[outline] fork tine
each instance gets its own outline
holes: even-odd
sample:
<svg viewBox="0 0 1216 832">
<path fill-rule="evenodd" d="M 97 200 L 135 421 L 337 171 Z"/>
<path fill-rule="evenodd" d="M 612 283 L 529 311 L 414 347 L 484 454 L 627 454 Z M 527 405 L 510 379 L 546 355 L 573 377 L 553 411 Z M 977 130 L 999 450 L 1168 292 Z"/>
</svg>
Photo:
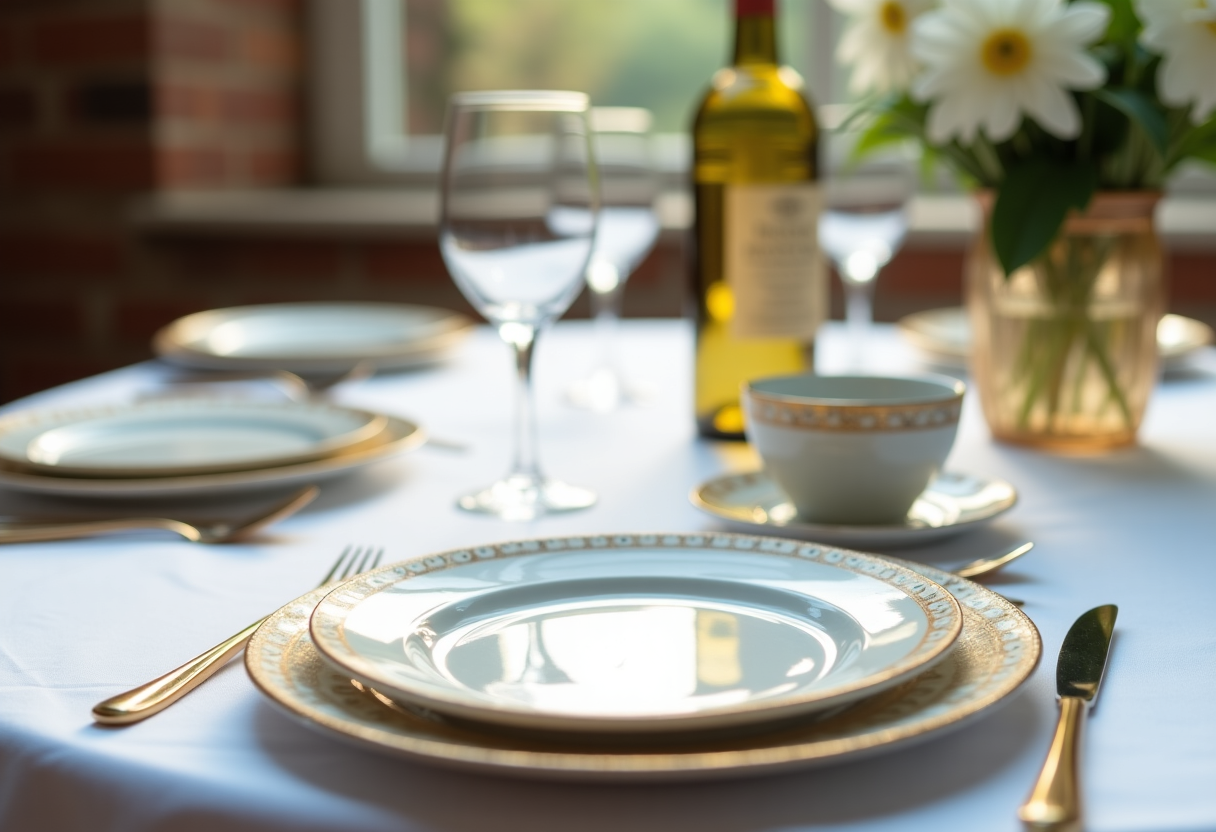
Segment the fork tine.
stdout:
<svg viewBox="0 0 1216 832">
<path fill-rule="evenodd" d="M 380 563 L 385 549 L 381 547 L 375 551 L 370 563 L 367 564 L 366 569 L 360 571 L 369 571 L 376 568 Z"/>
<path fill-rule="evenodd" d="M 330 583 L 335 579 L 343 565 L 347 557 L 351 552 L 353 547 L 348 544 L 342 551 L 333 565 L 318 586 L 324 586 Z M 359 550 L 355 550 L 356 558 Z"/>
</svg>

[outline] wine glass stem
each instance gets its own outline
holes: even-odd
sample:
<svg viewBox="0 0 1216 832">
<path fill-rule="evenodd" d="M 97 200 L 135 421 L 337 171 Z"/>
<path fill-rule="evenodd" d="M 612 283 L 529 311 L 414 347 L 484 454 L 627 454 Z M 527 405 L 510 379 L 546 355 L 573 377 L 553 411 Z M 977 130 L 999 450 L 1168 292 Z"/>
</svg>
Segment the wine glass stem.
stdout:
<svg viewBox="0 0 1216 832">
<path fill-rule="evenodd" d="M 623 284 L 618 284 L 611 289 L 605 291 L 593 289 L 591 293 L 591 303 L 597 335 L 599 354 L 599 366 L 615 371 L 615 346 L 618 336 Z"/>
<path fill-rule="evenodd" d="M 514 455 L 509 476 L 519 476 L 540 480 L 532 379 L 532 361 L 537 332 L 536 328 L 518 324 L 513 324 L 509 333 L 503 333 L 502 337 L 513 347 L 516 369 L 515 414 L 515 434 Z"/>
<path fill-rule="evenodd" d="M 859 366 L 864 364 L 866 344 L 873 318 L 872 299 L 874 280 L 859 282 L 845 279 L 844 283 L 846 294 L 846 320 L 854 363 Z"/>
</svg>

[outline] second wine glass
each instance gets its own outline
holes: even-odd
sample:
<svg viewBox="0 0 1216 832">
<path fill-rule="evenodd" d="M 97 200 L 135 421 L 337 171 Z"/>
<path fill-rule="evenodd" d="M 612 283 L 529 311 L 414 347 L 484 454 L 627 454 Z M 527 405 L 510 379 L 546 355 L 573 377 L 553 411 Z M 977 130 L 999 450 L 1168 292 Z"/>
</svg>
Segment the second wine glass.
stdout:
<svg viewBox="0 0 1216 832">
<path fill-rule="evenodd" d="M 596 363 L 589 374 L 573 383 L 567 391 L 568 401 L 579 407 L 601 412 L 614 410 L 621 404 L 646 402 L 651 391 L 623 376 L 617 357 L 618 330 L 625 282 L 654 246 L 660 230 L 655 208 L 659 187 L 650 139 L 651 112 L 641 107 L 596 107 L 591 110 L 591 126 L 601 189 L 601 210 L 595 246 L 586 274 L 598 344 Z"/>
<path fill-rule="evenodd" d="M 587 508 L 595 502 L 594 492 L 544 477 L 539 464 L 532 392 L 532 358 L 538 332 L 565 311 L 579 291 L 594 242 L 598 209 L 598 194 L 587 117 L 590 102 L 583 93 L 548 91 L 493 91 L 453 95 L 447 117 L 441 196 L 440 247 L 446 265 L 464 296 L 490 322 L 513 351 L 516 369 L 514 458 L 505 478 L 458 499 L 460 508 L 513 520 L 529 520 L 547 513 Z"/>
</svg>

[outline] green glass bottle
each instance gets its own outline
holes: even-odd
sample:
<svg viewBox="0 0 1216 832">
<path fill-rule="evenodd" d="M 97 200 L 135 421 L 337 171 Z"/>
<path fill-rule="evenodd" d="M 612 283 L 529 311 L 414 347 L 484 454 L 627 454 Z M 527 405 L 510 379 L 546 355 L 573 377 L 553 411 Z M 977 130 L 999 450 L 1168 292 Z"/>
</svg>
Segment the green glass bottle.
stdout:
<svg viewBox="0 0 1216 832">
<path fill-rule="evenodd" d="M 821 200 L 817 182 L 818 127 L 798 73 L 778 63 L 773 0 L 735 0 L 735 44 L 732 64 L 716 73 L 693 124 L 695 217 L 691 283 L 696 305 L 695 406 L 699 433 L 709 438 L 744 439 L 742 413 L 739 401 L 741 384 L 750 379 L 811 369 L 815 331 L 827 315 L 827 273 L 816 239 Z"/>
</svg>

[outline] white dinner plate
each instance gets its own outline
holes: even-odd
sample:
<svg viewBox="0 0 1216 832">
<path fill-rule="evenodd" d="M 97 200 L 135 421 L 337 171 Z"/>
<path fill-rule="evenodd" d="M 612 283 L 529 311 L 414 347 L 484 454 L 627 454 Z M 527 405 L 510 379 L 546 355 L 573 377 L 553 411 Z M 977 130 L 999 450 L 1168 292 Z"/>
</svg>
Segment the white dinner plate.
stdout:
<svg viewBox="0 0 1216 832">
<path fill-rule="evenodd" d="M 1032 673 L 1041 657 L 1041 640 L 1032 622 L 1012 604 L 984 587 L 927 566 L 914 567 L 947 588 L 962 603 L 963 629 L 956 648 L 941 662 L 902 685 L 866 699 L 831 717 L 796 721 L 728 737 L 657 737 L 635 743 L 572 741 L 525 732 L 479 730 L 473 724 L 446 719 L 432 711 L 404 707 L 354 686 L 349 675 L 320 658 L 309 634 L 310 614 L 328 590 L 318 589 L 272 613 L 246 648 L 245 663 L 251 678 L 272 704 L 303 725 L 360 748 L 428 764 L 482 773 L 531 778 L 604 782 L 695 780 L 761 775 L 818 765 L 828 765 L 900 748 L 969 724 L 1009 700 Z"/>
<path fill-rule="evenodd" d="M 0 461 L 0 487 L 21 492 L 54 496 L 106 499 L 136 499 L 189 497 L 238 493 L 314 483 L 352 472 L 411 450 L 425 442 L 425 433 L 414 423 L 388 415 L 386 428 L 375 436 L 334 455 L 311 461 L 249 470 L 168 477 L 96 478 L 49 476 L 15 469 Z"/>
<path fill-rule="evenodd" d="M 940 472 L 916 501 L 902 524 L 853 526 L 811 523 L 799 519 L 795 508 L 783 491 L 762 471 L 717 476 L 693 489 L 689 498 L 696 508 L 738 529 L 758 533 L 785 535 L 839 545 L 887 547 L 912 546 L 965 531 L 992 520 L 1012 508 L 1017 503 L 1017 492 L 1010 483 L 997 479 L 986 479 L 955 472 Z"/>
<path fill-rule="evenodd" d="M 903 318 L 898 323 L 899 332 L 913 345 L 931 355 L 936 364 L 958 367 L 965 367 L 970 347 L 971 332 L 965 309 L 961 307 L 948 307 L 914 313 Z M 1157 330 L 1158 349 L 1164 366 L 1169 369 L 1179 366 L 1195 351 L 1213 342 L 1213 329 L 1203 322 L 1175 314 L 1167 314 L 1162 317 Z"/>
<path fill-rule="evenodd" d="M 173 363 L 194 368 L 222 370 L 283 370 L 300 374 L 341 372 L 361 361 L 372 361 L 378 369 L 405 369 L 438 362 L 471 331 L 472 321 L 463 315 L 439 308 L 391 303 L 341 303 L 319 302 L 257 305 L 210 310 L 182 317 L 157 332 L 152 345 L 159 356 Z"/>
<path fill-rule="evenodd" d="M 449 552 L 365 574 L 336 587 L 318 606 L 312 617 L 312 639 L 324 656 L 358 680 L 395 698 L 460 718 L 531 730 L 590 733 L 657 734 L 752 725 L 838 707 L 894 686 L 944 659 L 961 629 L 961 613 L 952 595 L 916 572 L 872 555 L 838 553 L 787 540 L 741 535 L 644 534 L 534 540 Z"/>
<path fill-rule="evenodd" d="M 65 411 L 23 412 L 0 420 L 0 461 L 36 473 L 58 476 L 93 477 L 131 477 L 180 476 L 281 466 L 319 459 L 367 440 L 383 430 L 387 420 L 383 415 L 333 405 L 225 400 L 184 399 Z"/>
</svg>

